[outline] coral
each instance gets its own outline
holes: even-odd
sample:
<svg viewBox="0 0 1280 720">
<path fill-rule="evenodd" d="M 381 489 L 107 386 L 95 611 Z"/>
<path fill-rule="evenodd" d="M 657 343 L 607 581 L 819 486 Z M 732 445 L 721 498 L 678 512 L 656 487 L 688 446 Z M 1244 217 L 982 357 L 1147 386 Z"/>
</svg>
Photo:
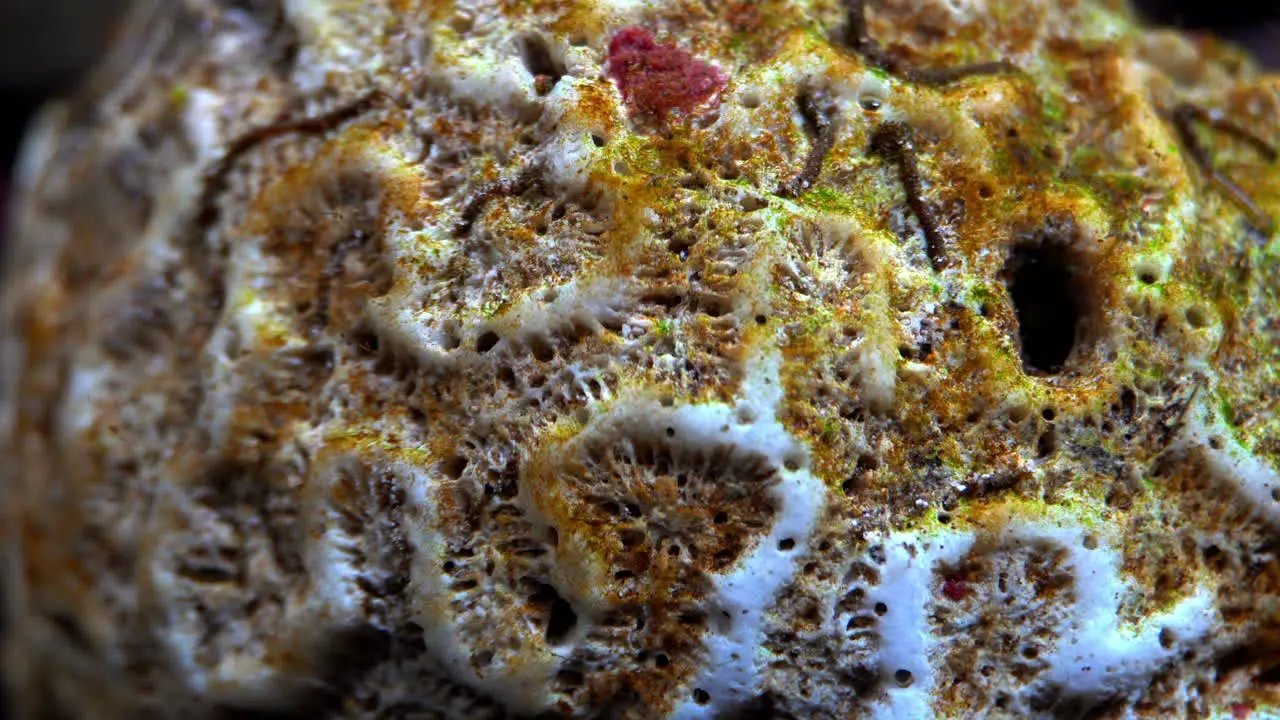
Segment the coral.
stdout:
<svg viewBox="0 0 1280 720">
<path fill-rule="evenodd" d="M 1111 0 L 418 1 L 138 1 L 109 58 L 73 99 L 49 106 L 24 146 L 0 307 L 0 462 L 6 673 L 20 717 L 865 718 L 1267 717 L 1278 712 L 1280 487 L 1280 245 L 1272 220 L 1280 215 L 1280 82 L 1225 45 L 1144 26 Z"/>
</svg>

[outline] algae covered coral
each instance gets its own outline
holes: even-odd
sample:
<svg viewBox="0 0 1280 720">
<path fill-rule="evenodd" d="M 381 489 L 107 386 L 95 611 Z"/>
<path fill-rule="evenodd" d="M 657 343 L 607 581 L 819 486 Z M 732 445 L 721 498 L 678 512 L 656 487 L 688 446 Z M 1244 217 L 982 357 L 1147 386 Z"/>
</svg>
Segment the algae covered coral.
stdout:
<svg viewBox="0 0 1280 720">
<path fill-rule="evenodd" d="M 4 296 L 0 402 L 6 546 L 6 670 L 25 716 L 119 717 L 618 718 L 1236 717 L 1275 712 L 1280 661 L 1280 518 L 1276 218 L 1280 210 L 1280 82 L 1218 42 L 1139 26 L 1121 2 L 989 0 L 477 0 L 138 0 L 112 56 L 75 99 L 48 108 L 27 145 Z"/>
</svg>

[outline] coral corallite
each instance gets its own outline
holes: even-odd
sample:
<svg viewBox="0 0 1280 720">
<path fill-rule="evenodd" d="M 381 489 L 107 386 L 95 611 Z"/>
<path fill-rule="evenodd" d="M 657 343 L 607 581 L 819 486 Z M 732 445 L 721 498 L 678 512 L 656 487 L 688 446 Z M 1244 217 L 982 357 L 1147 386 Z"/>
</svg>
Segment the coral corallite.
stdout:
<svg viewBox="0 0 1280 720">
<path fill-rule="evenodd" d="M 1280 82 L 1227 45 L 1140 25 L 1119 0 L 474 0 L 139 0 L 108 59 L 72 100 L 47 107 L 24 146 L 0 309 L 0 460 L 6 674 L 21 718 L 970 718 L 1235 718 L 1280 713 L 1280 324 L 1280 166 Z"/>
</svg>

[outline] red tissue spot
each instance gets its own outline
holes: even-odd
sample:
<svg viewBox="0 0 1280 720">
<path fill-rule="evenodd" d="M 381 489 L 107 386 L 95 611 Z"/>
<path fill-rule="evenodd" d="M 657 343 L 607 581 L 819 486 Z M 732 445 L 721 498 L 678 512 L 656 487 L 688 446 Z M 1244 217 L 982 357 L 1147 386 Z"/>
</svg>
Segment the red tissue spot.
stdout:
<svg viewBox="0 0 1280 720">
<path fill-rule="evenodd" d="M 706 102 L 718 94 L 727 82 L 727 76 L 716 66 L 696 59 L 686 51 L 670 44 L 658 45 L 649 31 L 638 27 L 628 27 L 615 34 L 610 44 L 608 56 L 608 74 L 617 84 L 627 104 L 633 112 L 664 119 L 671 110 L 688 111 Z"/>
<path fill-rule="evenodd" d="M 957 577 L 946 579 L 942 587 L 943 593 L 950 599 L 954 601 L 960 601 L 967 595 L 967 587 L 965 581 Z"/>
<path fill-rule="evenodd" d="M 1233 720 L 1247 720 L 1250 718 L 1253 708 L 1251 704 L 1247 703 L 1233 703 L 1230 707 Z"/>
</svg>

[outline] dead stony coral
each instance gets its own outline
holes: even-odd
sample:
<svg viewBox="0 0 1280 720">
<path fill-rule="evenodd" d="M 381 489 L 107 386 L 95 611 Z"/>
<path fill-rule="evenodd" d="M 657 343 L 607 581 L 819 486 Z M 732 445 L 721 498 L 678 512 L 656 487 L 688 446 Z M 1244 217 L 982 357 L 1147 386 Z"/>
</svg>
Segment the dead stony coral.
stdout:
<svg viewBox="0 0 1280 720">
<path fill-rule="evenodd" d="M 895 718 L 1237 717 L 1280 707 L 1280 501 L 1280 294 L 1279 81 L 1222 45 L 1138 26 L 1119 1 L 929 0 L 538 0 L 518 2 L 139 0 L 114 52 L 75 100 L 49 107 L 27 142 L 4 287 L 0 398 L 7 670 L 22 717 L 144 718 L 255 717 Z"/>
</svg>

